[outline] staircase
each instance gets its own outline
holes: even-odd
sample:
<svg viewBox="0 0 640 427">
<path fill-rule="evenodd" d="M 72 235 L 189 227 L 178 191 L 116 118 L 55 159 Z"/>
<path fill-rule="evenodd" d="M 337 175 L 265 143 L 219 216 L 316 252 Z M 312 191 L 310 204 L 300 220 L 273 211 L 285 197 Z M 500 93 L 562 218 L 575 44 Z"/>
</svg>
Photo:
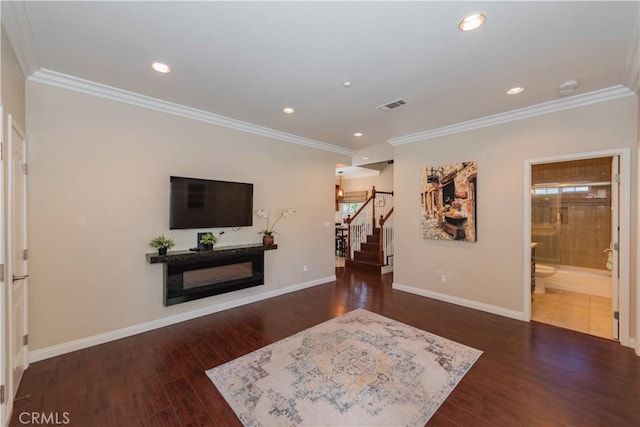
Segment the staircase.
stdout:
<svg viewBox="0 0 640 427">
<path fill-rule="evenodd" d="M 347 252 L 344 266 L 348 269 L 360 270 L 378 274 L 382 274 L 392 271 L 392 266 L 390 265 L 393 255 L 393 192 L 377 191 L 373 186 L 371 195 L 355 214 L 353 217 L 349 216 L 345 221 L 348 225 Z"/>
<path fill-rule="evenodd" d="M 345 267 L 375 273 L 380 274 L 384 265 L 380 260 L 380 252 L 381 228 L 373 228 L 373 234 L 366 235 L 366 242 L 361 243 L 360 250 L 355 250 L 353 253 L 353 259 L 345 259 Z"/>
</svg>

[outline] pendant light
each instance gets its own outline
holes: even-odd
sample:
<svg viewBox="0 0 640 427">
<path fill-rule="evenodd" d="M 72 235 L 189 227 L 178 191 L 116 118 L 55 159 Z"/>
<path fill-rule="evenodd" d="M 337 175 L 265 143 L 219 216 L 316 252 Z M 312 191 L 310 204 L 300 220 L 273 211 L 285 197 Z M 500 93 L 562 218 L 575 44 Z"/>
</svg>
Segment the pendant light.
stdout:
<svg viewBox="0 0 640 427">
<path fill-rule="evenodd" d="M 340 182 L 338 190 L 338 198 L 341 199 L 344 197 L 344 191 L 342 187 L 342 175 L 343 171 L 339 171 L 338 173 L 340 174 Z"/>
</svg>

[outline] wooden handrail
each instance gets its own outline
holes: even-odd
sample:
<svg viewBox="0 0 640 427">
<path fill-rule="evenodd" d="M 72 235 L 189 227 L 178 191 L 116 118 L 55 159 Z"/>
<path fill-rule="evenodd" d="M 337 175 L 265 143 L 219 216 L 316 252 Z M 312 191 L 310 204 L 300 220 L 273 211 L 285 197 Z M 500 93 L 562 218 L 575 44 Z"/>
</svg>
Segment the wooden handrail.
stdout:
<svg viewBox="0 0 640 427">
<path fill-rule="evenodd" d="M 379 223 L 381 228 L 388 219 L 393 212 L 393 208 L 394 210 L 393 206 L 389 211 L 383 218 L 382 214 Z"/>
<path fill-rule="evenodd" d="M 360 213 L 366 206 L 372 199 L 373 201 L 373 196 L 370 196 L 360 208 L 354 213 L 353 218 L 349 214 L 348 216 L 344 221 L 345 223 L 350 224 L 351 221 L 357 217 Z"/>
</svg>

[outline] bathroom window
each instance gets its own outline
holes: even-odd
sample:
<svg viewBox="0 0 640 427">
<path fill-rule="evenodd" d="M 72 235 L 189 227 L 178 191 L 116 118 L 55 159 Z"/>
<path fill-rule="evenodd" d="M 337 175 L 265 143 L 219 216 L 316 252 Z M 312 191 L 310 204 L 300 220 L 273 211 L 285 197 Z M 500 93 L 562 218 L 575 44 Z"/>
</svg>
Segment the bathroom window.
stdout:
<svg viewBox="0 0 640 427">
<path fill-rule="evenodd" d="M 589 192 L 591 187 L 587 186 L 568 186 L 566 187 L 557 187 L 535 188 L 533 190 L 533 195 L 554 195 L 562 193 L 568 193 Z"/>
</svg>

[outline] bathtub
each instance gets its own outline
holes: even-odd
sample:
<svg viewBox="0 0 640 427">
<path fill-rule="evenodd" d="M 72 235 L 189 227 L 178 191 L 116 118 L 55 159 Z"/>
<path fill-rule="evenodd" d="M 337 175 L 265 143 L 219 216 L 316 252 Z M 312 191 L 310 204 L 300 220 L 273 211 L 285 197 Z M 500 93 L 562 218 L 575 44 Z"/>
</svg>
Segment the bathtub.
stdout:
<svg viewBox="0 0 640 427">
<path fill-rule="evenodd" d="M 608 270 L 602 270 L 587 268 L 560 265 L 556 267 L 557 270 L 555 274 L 545 278 L 545 287 L 549 289 L 554 289 L 587 294 L 611 298 L 612 296 L 612 289 L 611 272 Z"/>
</svg>

